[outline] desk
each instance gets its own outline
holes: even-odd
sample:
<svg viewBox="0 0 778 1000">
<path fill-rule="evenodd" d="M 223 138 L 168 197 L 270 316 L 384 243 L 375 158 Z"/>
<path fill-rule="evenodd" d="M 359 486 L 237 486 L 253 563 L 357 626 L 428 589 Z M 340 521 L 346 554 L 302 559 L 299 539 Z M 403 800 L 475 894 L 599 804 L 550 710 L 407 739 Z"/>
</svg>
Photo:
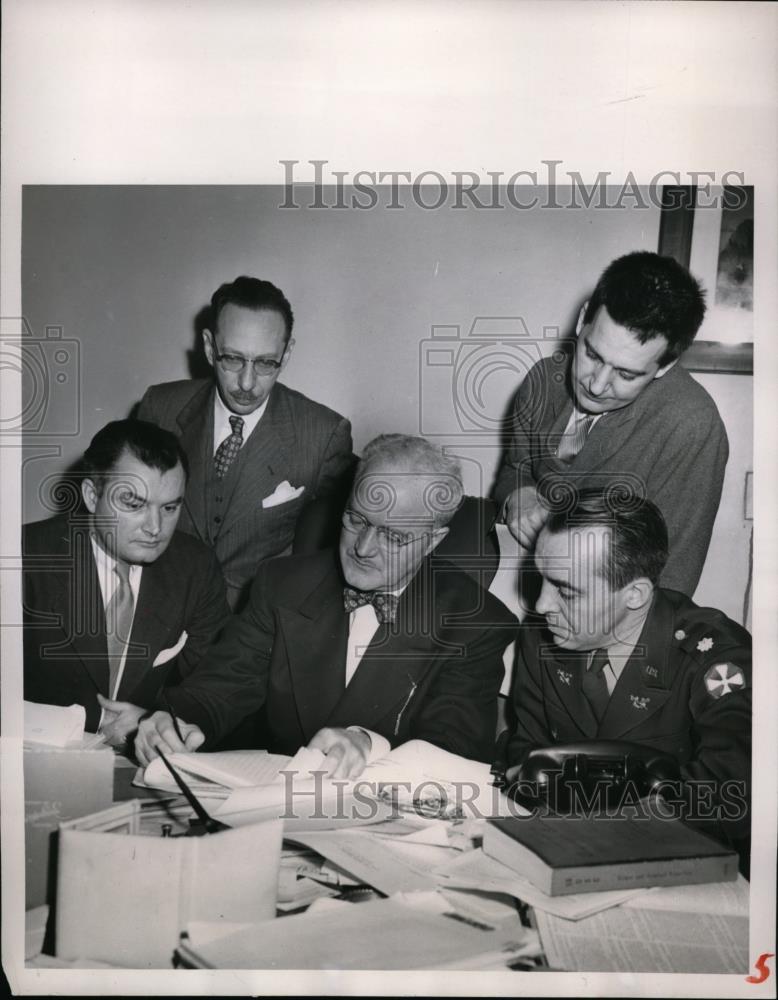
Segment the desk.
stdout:
<svg viewBox="0 0 778 1000">
<path fill-rule="evenodd" d="M 574 925 L 546 915 L 541 911 L 534 915 L 529 908 L 507 898 L 495 899 L 493 893 L 501 887 L 499 883 L 489 887 L 493 895 L 469 891 L 459 897 L 463 907 L 463 919 L 512 922 L 515 927 L 537 925 L 549 941 L 553 941 L 554 956 L 579 969 L 592 956 L 591 937 L 593 925 L 582 921 Z M 677 938 L 678 913 L 654 909 L 649 918 L 633 912 L 615 910 L 587 919 L 606 927 L 605 940 L 613 943 L 619 935 L 618 927 L 627 928 L 627 944 L 623 941 L 606 956 L 596 958 L 597 963 L 609 962 L 608 969 L 619 968 L 625 971 L 711 971 L 710 957 L 706 956 L 697 970 L 673 966 L 674 956 L 668 957 L 667 947 L 659 954 L 646 949 L 644 941 L 639 949 L 638 942 L 628 940 L 629 929 L 650 919 L 655 933 Z M 301 899 L 299 908 L 295 906 L 295 899 L 279 901 L 278 920 L 285 920 L 306 908 L 312 901 L 314 909 L 329 905 L 328 899 L 337 896 L 349 902 L 340 905 L 362 905 L 355 901 L 360 898 L 375 901 L 380 894 L 371 889 L 357 889 L 354 878 L 349 884 L 337 886 L 337 892 L 314 893 L 311 899 Z M 117 757 L 113 762 L 114 798 L 118 803 L 133 798 L 170 798 L 167 794 L 131 787 L 135 766 Z M 446 829 L 445 837 L 457 832 L 456 825 L 439 820 L 429 824 L 428 846 L 453 856 L 456 852 L 448 843 L 444 848 L 433 830 Z M 747 917 L 740 915 L 729 945 L 728 958 L 737 964 L 745 932 L 747 945 Z M 543 968 L 543 956 L 522 958 L 517 967 L 526 970 Z M 456 906 L 458 889 L 455 884 L 440 883 L 447 901 Z M 505 968 L 505 962 L 501 963 L 492 955 L 480 969 Z M 317 874 L 309 869 L 304 877 L 311 882 L 317 882 Z M 684 916 L 681 922 L 687 929 L 691 927 L 690 919 Z M 742 971 L 747 971 L 748 959 L 744 952 Z M 425 869 L 428 874 L 433 872 L 435 865 L 430 862 Z M 682 961 L 689 963 L 688 949 L 682 954 Z M 464 960 L 458 968 L 475 968 Z M 710 923 L 703 922 L 707 934 L 711 931 Z M 42 962 L 51 966 L 51 961 L 44 958 Z M 602 895 L 592 892 L 591 899 Z M 417 868 L 425 863 L 416 861 Z M 339 919 L 333 911 L 333 921 Z M 423 856 L 423 845 L 418 845 Z M 590 968 L 585 971 L 602 971 Z M 287 848 L 294 850 L 291 842 Z M 325 858 L 329 852 L 322 850 Z M 467 895 L 470 905 L 467 909 Z"/>
</svg>

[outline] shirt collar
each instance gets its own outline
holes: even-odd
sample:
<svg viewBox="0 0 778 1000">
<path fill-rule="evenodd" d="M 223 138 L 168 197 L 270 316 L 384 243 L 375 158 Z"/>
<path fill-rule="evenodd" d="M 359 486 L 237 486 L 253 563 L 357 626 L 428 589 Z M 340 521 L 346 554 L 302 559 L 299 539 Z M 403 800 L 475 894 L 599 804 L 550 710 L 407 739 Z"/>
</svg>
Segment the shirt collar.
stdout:
<svg viewBox="0 0 778 1000">
<path fill-rule="evenodd" d="M 95 564 L 103 598 L 106 606 L 119 580 L 114 572 L 116 565 L 116 560 L 100 543 L 94 531 L 90 531 L 90 538 Z M 141 564 L 129 564 L 129 580 L 131 589 L 136 600 L 137 599 L 143 567 Z"/>
<path fill-rule="evenodd" d="M 639 640 L 650 609 L 650 604 L 645 615 L 641 617 L 629 633 L 621 637 L 613 643 L 607 646 L 606 650 L 611 667 L 616 678 L 618 678 L 632 655 Z M 590 664 L 595 651 L 589 653 L 587 664 Z"/>
<path fill-rule="evenodd" d="M 229 420 L 230 416 L 236 416 L 225 405 L 217 389 L 215 393 L 214 416 L 214 452 L 218 447 L 220 443 L 232 434 L 232 428 Z M 257 409 L 246 415 L 239 415 L 243 421 L 243 438 L 245 442 L 259 423 L 267 407 L 270 395 L 265 400 Z"/>
</svg>

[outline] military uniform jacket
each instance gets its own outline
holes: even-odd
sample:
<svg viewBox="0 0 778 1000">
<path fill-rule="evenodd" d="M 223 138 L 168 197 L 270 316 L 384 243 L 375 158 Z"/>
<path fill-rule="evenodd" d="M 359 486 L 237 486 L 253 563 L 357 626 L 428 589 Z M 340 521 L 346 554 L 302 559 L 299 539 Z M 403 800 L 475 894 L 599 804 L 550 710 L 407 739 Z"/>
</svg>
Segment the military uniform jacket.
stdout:
<svg viewBox="0 0 778 1000">
<path fill-rule="evenodd" d="M 517 621 L 504 605 L 463 572 L 442 558 L 428 557 L 401 595 L 395 623 L 380 625 L 349 684 L 345 684 L 349 616 L 343 606 L 343 581 L 334 551 L 269 561 L 260 570 L 247 605 L 196 671 L 168 695 L 179 717 L 200 727 L 212 743 L 217 742 L 248 715 L 264 705 L 268 728 L 268 750 L 292 754 L 324 727 L 361 726 L 385 736 L 394 747 L 410 739 L 422 739 L 468 758 L 490 760 L 495 741 L 498 694 L 504 671 L 503 651 L 516 635 Z"/>
<path fill-rule="evenodd" d="M 553 643 L 551 634 L 539 624 L 523 623 L 512 696 L 516 722 L 508 747 L 509 764 L 520 763 L 532 748 L 588 739 L 618 739 L 649 745 L 674 756 L 680 763 L 683 778 L 721 781 L 733 779 L 749 783 L 751 746 L 751 638 L 747 631 L 717 610 L 699 607 L 680 593 L 657 588 L 650 611 L 633 654 L 624 667 L 599 726 L 582 690 L 581 679 L 587 665 L 587 654 L 562 651 Z"/>
</svg>

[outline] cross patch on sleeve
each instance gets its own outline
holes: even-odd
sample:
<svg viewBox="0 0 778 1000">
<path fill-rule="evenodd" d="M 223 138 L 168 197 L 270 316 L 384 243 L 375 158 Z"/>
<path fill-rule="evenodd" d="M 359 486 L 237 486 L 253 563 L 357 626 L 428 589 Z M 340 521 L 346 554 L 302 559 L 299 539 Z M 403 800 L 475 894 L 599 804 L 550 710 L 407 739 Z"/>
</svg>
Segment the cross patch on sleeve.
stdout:
<svg viewBox="0 0 778 1000">
<path fill-rule="evenodd" d="M 712 665 L 704 674 L 704 681 L 707 692 L 715 700 L 736 691 L 741 690 L 746 687 L 746 680 L 742 669 L 730 662 Z"/>
</svg>

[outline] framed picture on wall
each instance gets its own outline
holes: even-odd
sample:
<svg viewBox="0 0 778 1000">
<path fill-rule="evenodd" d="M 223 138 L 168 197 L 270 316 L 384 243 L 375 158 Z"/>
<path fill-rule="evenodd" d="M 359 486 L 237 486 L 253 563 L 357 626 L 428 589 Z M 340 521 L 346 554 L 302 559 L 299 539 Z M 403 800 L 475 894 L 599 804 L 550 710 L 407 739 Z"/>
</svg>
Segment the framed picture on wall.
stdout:
<svg viewBox="0 0 778 1000">
<path fill-rule="evenodd" d="M 702 282 L 707 294 L 707 313 L 697 339 L 681 360 L 684 366 L 693 371 L 753 374 L 753 284 L 754 190 L 752 186 L 727 186 L 716 191 L 706 192 L 707 204 L 697 204 L 697 189 L 692 187 L 664 187 L 658 253 L 672 256 L 689 269 Z"/>
</svg>

